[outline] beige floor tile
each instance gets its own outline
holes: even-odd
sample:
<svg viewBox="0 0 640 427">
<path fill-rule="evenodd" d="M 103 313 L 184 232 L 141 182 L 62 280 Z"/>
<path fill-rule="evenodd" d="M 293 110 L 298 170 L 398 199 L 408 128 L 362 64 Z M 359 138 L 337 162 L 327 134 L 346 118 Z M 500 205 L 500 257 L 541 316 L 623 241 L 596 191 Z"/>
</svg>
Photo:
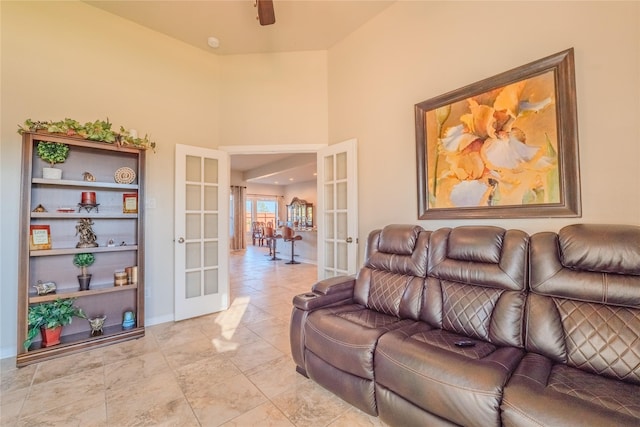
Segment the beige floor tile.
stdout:
<svg viewBox="0 0 640 427">
<path fill-rule="evenodd" d="M 301 427 L 312 426 L 325 426 L 346 412 L 350 407 L 349 405 L 334 395 L 313 382 L 309 381 L 290 388 L 284 392 L 270 399 L 287 417 L 291 421 L 297 426 Z"/>
<path fill-rule="evenodd" d="M 67 426 L 81 426 L 94 427 L 107 426 L 106 408 L 104 395 L 97 395 L 91 398 L 81 399 L 53 409 L 20 419 L 17 425 L 26 427 L 39 426 L 50 426 L 54 425 Z"/>
<path fill-rule="evenodd" d="M 292 427 L 294 426 L 279 409 L 270 403 L 263 403 L 263 404 L 241 415 L 226 423 L 221 425 L 225 427 L 243 427 L 250 426 L 273 427 Z"/>
<path fill-rule="evenodd" d="M 33 385 L 21 411 L 20 416 L 22 418 L 49 411 L 79 400 L 91 400 L 99 398 L 104 399 L 105 394 L 104 377 L 104 371 L 103 367 L 99 367 L 70 375 L 63 376 L 54 380 Z M 41 363 L 38 369 L 45 369 L 48 367 Z"/>
<path fill-rule="evenodd" d="M 117 362 L 140 356 L 140 355 L 160 350 L 153 334 L 147 333 L 144 337 L 132 340 L 115 345 L 105 347 L 101 350 L 103 353 L 103 359 L 105 366 Z"/>
<path fill-rule="evenodd" d="M 229 358 L 243 373 L 254 368 L 271 362 L 281 357 L 285 354 L 262 339 L 259 339 L 253 342 L 245 344 L 239 347 Z"/>
<path fill-rule="evenodd" d="M 272 398 L 294 387 L 302 385 L 310 380 L 295 371 L 295 365 L 292 359 L 287 355 L 268 363 L 257 367 L 245 373 L 249 380 L 259 388 L 267 397 Z"/>
<path fill-rule="evenodd" d="M 17 390 L 27 388 L 31 385 L 34 376 L 37 369 L 37 365 L 30 365 L 19 369 L 15 367 L 15 359 L 11 358 L 14 367 L 3 368 L 0 378 L 0 392 L 3 393 Z"/>
<path fill-rule="evenodd" d="M 163 354 L 159 352 L 146 353 L 139 356 L 110 364 L 105 367 L 105 385 L 107 390 L 111 390 L 120 388 L 129 389 L 140 381 L 151 379 L 162 374 L 171 374 L 169 366 Z"/>
<path fill-rule="evenodd" d="M 219 425 L 225 422 L 233 419 L 247 412 L 268 400 L 244 375 L 237 375 L 221 382 L 210 384 L 206 387 L 202 387 L 185 391 L 185 394 L 199 421 L 204 426 L 212 426 Z"/>
<path fill-rule="evenodd" d="M 190 406 L 184 397 L 180 397 L 167 402 L 161 401 L 154 402 L 150 405 L 146 406 L 141 410 L 134 411 L 127 417 L 121 417 L 119 412 L 108 416 L 108 425 L 121 427 L 130 426 L 159 426 L 168 427 L 172 426 L 179 427 L 196 427 L 200 426 Z"/>
<path fill-rule="evenodd" d="M 371 416 L 355 408 L 350 408 L 348 411 L 329 424 L 328 427 L 385 427 L 388 425 L 377 417 Z"/>
<path fill-rule="evenodd" d="M 102 349 L 89 351 L 70 355 L 39 364 L 33 379 L 33 385 L 50 381 L 67 376 L 88 371 L 97 368 L 102 368 L 103 364 L 103 353 Z"/>
<path fill-rule="evenodd" d="M 181 389 L 187 394 L 194 394 L 201 390 L 206 389 L 230 378 L 239 376 L 242 372 L 228 359 L 221 356 L 217 356 L 206 360 L 202 360 L 181 367 L 176 370 L 176 376 Z"/>
<path fill-rule="evenodd" d="M 0 425 L 5 426 L 17 424 L 18 417 L 29 392 L 29 388 L 23 388 L 13 391 L 4 391 L 0 393 Z"/>
</svg>

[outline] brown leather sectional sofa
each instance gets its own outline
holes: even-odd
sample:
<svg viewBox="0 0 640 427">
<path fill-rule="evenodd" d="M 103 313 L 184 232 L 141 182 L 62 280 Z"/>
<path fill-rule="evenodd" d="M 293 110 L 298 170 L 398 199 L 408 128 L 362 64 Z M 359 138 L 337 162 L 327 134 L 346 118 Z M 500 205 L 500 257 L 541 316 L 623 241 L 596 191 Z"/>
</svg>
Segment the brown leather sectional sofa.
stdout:
<svg viewBox="0 0 640 427">
<path fill-rule="evenodd" d="M 530 236 L 521 231 L 489 226 L 468 226 L 427 231 L 416 225 L 391 225 L 369 234 L 364 265 L 356 277 L 337 277 L 314 283 L 311 292 L 294 297 L 290 336 L 292 353 L 298 371 L 363 411 L 396 426 L 623 426 L 640 425 L 640 226 L 578 224 L 565 227 L 557 233 L 545 232 Z"/>
</svg>

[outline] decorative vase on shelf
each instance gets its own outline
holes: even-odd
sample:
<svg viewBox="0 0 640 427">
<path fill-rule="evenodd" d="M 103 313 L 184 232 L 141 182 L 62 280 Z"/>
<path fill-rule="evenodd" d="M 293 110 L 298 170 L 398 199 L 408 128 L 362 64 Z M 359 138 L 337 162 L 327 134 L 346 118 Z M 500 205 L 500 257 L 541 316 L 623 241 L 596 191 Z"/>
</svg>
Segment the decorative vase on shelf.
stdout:
<svg viewBox="0 0 640 427">
<path fill-rule="evenodd" d="M 59 327 L 51 328 L 41 327 L 42 347 L 49 347 L 60 343 L 60 339 L 62 328 L 62 326 L 57 326 Z"/>
<path fill-rule="evenodd" d="M 123 315 L 123 319 L 122 328 L 125 330 L 132 329 L 135 325 L 135 315 L 133 311 L 125 311 Z"/>
<path fill-rule="evenodd" d="M 43 178 L 45 179 L 60 180 L 62 176 L 62 170 L 57 168 L 45 167 L 43 169 L 42 167 L 43 174 Z"/>
<path fill-rule="evenodd" d="M 88 274 L 84 275 L 78 275 L 79 289 L 81 291 L 89 290 L 91 278 L 92 276 L 91 274 Z"/>
</svg>

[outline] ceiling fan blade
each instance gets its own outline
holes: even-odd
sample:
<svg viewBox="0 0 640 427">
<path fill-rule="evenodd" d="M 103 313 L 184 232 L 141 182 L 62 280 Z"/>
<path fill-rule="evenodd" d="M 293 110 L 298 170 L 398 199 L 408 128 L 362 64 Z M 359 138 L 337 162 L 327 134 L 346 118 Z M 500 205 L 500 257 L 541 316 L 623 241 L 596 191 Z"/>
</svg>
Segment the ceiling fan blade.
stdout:
<svg viewBox="0 0 640 427">
<path fill-rule="evenodd" d="M 275 23 L 275 16 L 273 4 L 273 0 L 256 0 L 256 3 L 260 25 L 270 25 Z"/>
</svg>

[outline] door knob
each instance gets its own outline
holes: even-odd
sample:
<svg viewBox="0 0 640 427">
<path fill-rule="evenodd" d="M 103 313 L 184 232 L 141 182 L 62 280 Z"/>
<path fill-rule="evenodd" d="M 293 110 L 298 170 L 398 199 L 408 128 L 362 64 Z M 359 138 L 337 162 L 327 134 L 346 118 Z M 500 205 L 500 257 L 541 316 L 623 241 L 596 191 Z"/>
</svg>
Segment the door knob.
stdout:
<svg viewBox="0 0 640 427">
<path fill-rule="evenodd" d="M 353 241 L 354 240 L 350 237 L 347 237 L 346 242 L 347 243 L 352 243 Z"/>
<path fill-rule="evenodd" d="M 181 244 L 185 242 L 185 239 L 182 237 L 181 236 L 178 240 L 178 244 L 179 243 Z"/>
</svg>

